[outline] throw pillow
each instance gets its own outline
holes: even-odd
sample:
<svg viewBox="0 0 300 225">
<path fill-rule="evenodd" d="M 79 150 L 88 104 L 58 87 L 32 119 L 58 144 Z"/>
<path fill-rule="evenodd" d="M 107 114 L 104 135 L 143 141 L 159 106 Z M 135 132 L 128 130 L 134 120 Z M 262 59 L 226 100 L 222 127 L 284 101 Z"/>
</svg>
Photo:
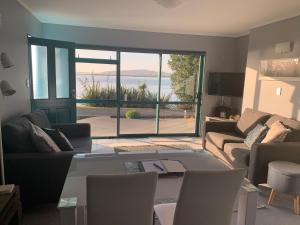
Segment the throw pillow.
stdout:
<svg viewBox="0 0 300 225">
<path fill-rule="evenodd" d="M 74 148 L 70 142 L 62 132 L 58 129 L 43 128 L 43 129 L 52 139 L 58 146 L 62 151 L 73 151 L 74 149 Z"/>
<path fill-rule="evenodd" d="M 266 135 L 266 136 L 262 141 L 262 143 L 268 143 L 283 142 L 288 133 L 292 132 L 291 131 L 291 130 L 285 127 L 280 121 L 276 121 L 271 125 L 269 130 Z"/>
<path fill-rule="evenodd" d="M 260 123 L 264 124 L 266 121 L 270 116 L 269 114 L 264 112 L 256 111 L 252 109 L 246 108 L 242 114 L 241 117 L 238 122 L 236 128 L 237 131 L 245 137 L 246 137 L 249 132 L 259 123 Z"/>
<path fill-rule="evenodd" d="M 38 151 L 43 152 L 59 152 L 61 151 L 54 141 L 52 140 L 50 136 L 46 133 L 39 127 L 31 123 L 31 136 L 32 140 Z"/>
<path fill-rule="evenodd" d="M 258 143 L 260 143 L 266 135 L 268 128 L 268 127 L 261 124 L 257 124 L 255 128 L 249 132 L 244 142 L 251 150 L 253 144 Z"/>
</svg>

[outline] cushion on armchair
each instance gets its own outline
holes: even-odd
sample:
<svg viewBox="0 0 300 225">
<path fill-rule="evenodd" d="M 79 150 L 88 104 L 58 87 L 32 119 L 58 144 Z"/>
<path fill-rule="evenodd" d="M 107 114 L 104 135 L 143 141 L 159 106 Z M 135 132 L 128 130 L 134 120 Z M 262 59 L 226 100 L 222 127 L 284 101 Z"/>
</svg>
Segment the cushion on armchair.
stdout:
<svg viewBox="0 0 300 225">
<path fill-rule="evenodd" d="M 2 140 L 5 154 L 6 153 L 22 153 L 37 152 L 37 150 L 34 145 L 31 138 L 30 132 L 31 128 L 31 124 L 29 120 L 26 118 L 22 117 L 11 121 L 3 125 L 2 130 Z"/>
<path fill-rule="evenodd" d="M 41 128 L 51 128 L 51 125 L 45 112 L 41 110 L 37 110 L 23 116 L 29 120 L 29 121 L 35 125 L 39 126 Z"/>
<path fill-rule="evenodd" d="M 73 151 L 74 149 L 74 148 L 70 142 L 62 132 L 58 129 L 43 128 L 43 131 L 47 133 L 58 146 L 62 151 Z"/>
<path fill-rule="evenodd" d="M 259 123 L 260 123 L 264 124 L 270 116 L 270 114 L 264 112 L 256 111 L 252 109 L 248 108 L 246 108 L 242 114 L 240 119 L 237 124 L 236 130 L 245 137 L 246 137 L 249 132 Z"/>
<path fill-rule="evenodd" d="M 266 123 L 266 125 L 270 128 L 273 123 L 277 121 L 283 122 L 282 123 L 283 125 L 291 130 L 291 132 L 287 134 L 287 135 L 284 141 L 287 142 L 300 142 L 300 121 L 298 121 L 284 117 L 278 115 L 274 115 L 268 119 Z"/>
</svg>

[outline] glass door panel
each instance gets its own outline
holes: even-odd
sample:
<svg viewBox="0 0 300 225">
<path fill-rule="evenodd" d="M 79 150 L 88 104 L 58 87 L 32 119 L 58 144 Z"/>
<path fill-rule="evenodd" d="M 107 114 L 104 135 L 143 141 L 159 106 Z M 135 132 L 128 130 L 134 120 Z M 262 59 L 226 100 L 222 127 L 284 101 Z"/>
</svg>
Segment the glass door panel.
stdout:
<svg viewBox="0 0 300 225">
<path fill-rule="evenodd" d="M 70 91 L 69 85 L 70 87 L 69 72 L 69 50 L 65 48 L 55 48 L 55 60 L 56 80 L 56 98 L 69 98 L 70 96 Z"/>
<path fill-rule="evenodd" d="M 120 133 L 123 134 L 155 134 L 156 132 L 156 104 L 136 104 L 124 103 L 121 105 L 120 114 Z"/>
<path fill-rule="evenodd" d="M 161 104 L 160 106 L 159 131 L 160 134 L 168 134 L 183 133 L 183 134 L 187 133 L 191 134 L 195 132 L 195 109 L 194 105 L 190 104 Z"/>
<path fill-rule="evenodd" d="M 197 96 L 199 77 L 199 55 L 169 54 L 162 54 L 161 94 L 159 121 L 159 134 L 173 134 L 178 133 L 187 134 L 187 133 L 191 134 L 195 133 L 196 120 L 195 117 L 195 104 Z M 167 100 L 161 100 L 165 98 Z"/>
<path fill-rule="evenodd" d="M 113 64 L 80 63 L 76 62 L 76 67 L 77 111 L 77 123 L 90 123 L 93 137 L 108 137 L 117 135 L 117 123 L 116 92 L 116 70 L 117 66 Z"/>
<path fill-rule="evenodd" d="M 121 74 L 120 72 L 121 100 L 122 104 L 121 109 L 120 130 L 120 134 L 156 134 L 156 106 L 158 94 L 159 82 L 158 76 L 159 74 L 159 54 L 158 54 L 127 52 L 122 52 L 121 55 Z"/>
<path fill-rule="evenodd" d="M 31 45 L 31 69 L 32 73 L 31 77 L 32 81 L 32 85 L 33 99 L 47 99 L 49 98 L 48 85 L 48 65 L 47 48 L 48 47 L 44 46 Z"/>
</svg>

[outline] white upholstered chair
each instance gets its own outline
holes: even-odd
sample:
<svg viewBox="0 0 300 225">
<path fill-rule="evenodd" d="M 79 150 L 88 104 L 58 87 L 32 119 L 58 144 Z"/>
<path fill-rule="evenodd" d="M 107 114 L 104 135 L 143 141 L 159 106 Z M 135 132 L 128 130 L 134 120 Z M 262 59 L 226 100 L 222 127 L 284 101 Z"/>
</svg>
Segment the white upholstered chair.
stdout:
<svg viewBox="0 0 300 225">
<path fill-rule="evenodd" d="M 161 225 L 228 225 L 230 224 L 233 211 L 234 202 L 240 188 L 245 171 L 237 169 L 239 170 L 217 171 L 187 171 L 185 174 L 178 201 L 177 203 L 163 204 L 155 205 L 154 209 L 155 213 L 159 220 Z"/>
<path fill-rule="evenodd" d="M 93 175 L 87 177 L 87 225 L 152 225 L 153 217 L 153 209 L 155 193 L 157 181 L 157 173 L 153 172 L 148 173 L 142 173 L 122 175 Z"/>
</svg>

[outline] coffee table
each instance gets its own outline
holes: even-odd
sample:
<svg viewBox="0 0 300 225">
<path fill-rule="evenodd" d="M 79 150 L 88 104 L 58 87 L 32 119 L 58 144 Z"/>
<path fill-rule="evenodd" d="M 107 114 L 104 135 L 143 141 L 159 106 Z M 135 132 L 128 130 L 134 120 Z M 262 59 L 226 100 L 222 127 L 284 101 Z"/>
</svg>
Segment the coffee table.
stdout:
<svg viewBox="0 0 300 225">
<path fill-rule="evenodd" d="M 191 151 L 175 151 L 169 152 L 163 151 L 142 153 L 138 152 L 130 153 L 112 153 L 100 154 L 96 152 L 92 154 L 82 155 L 75 155 L 72 160 L 62 193 L 58 208 L 60 212 L 61 221 L 61 225 L 86 225 L 86 176 L 100 174 L 113 174 L 128 173 L 124 162 L 133 162 L 143 160 L 169 159 L 176 160 L 180 160 L 188 170 L 228 170 L 228 167 L 205 150 L 195 152 Z M 245 181 L 245 185 L 241 189 L 238 206 L 238 225 L 255 225 L 255 216 L 257 201 L 257 189 L 252 185 Z M 155 198 L 156 203 L 162 202 L 175 201 L 178 197 L 182 181 L 182 177 L 175 176 L 159 178 Z"/>
</svg>

